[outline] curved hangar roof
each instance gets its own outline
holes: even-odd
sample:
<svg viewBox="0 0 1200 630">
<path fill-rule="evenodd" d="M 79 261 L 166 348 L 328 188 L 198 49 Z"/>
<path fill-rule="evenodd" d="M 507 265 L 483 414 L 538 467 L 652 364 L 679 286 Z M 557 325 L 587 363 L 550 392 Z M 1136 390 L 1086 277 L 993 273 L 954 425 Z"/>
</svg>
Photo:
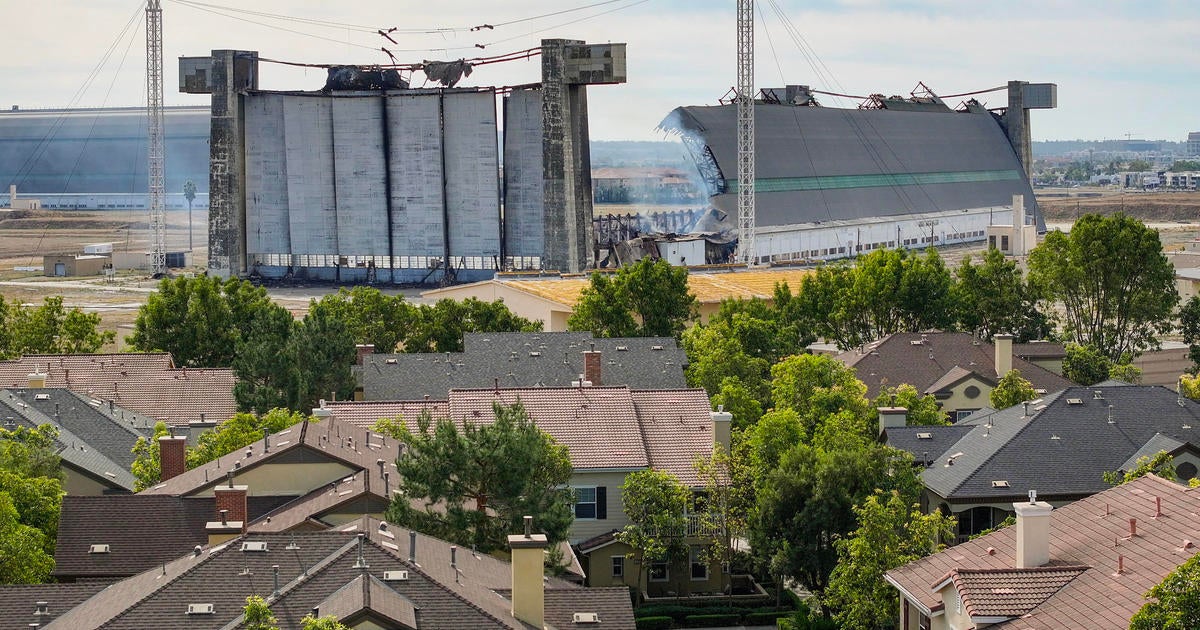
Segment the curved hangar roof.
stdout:
<svg viewBox="0 0 1200 630">
<path fill-rule="evenodd" d="M 1024 194 L 1026 206 L 1044 225 L 1023 169 L 999 122 L 987 112 L 863 110 L 757 103 L 755 111 L 756 136 L 757 226 L 762 227 L 1012 205 L 1013 194 Z M 737 168 L 736 105 L 679 107 L 660 126 L 702 142 L 716 170 L 713 204 L 723 212 L 737 213 Z"/>
</svg>

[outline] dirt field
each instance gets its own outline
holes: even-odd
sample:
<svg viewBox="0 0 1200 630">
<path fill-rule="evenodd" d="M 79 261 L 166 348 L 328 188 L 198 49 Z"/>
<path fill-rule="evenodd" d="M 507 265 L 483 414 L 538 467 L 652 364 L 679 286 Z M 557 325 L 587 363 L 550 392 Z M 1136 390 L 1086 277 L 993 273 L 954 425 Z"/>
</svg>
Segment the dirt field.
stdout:
<svg viewBox="0 0 1200 630">
<path fill-rule="evenodd" d="M 0 210 L 0 293 L 6 301 L 37 305 L 49 295 L 61 295 L 66 305 L 101 314 L 104 329 L 117 331 L 117 343 L 107 350 L 116 351 L 124 348 L 123 339 L 131 333 L 136 311 L 158 283 L 142 272 L 120 272 L 111 282 L 100 278 L 53 279 L 26 268 L 41 266 L 44 254 L 82 252 L 84 244 L 111 242 L 115 252 L 145 252 L 148 248 L 147 214 L 143 211 L 50 211 L 12 212 Z M 1126 193 L 1094 197 L 1053 197 L 1039 199 L 1051 227 L 1067 228 L 1074 218 L 1089 212 L 1112 213 L 1122 211 L 1138 217 L 1159 230 L 1166 250 L 1182 249 L 1183 243 L 1200 237 L 1200 193 Z M 303 314 L 310 300 L 336 290 L 332 287 L 271 289 L 271 297 L 294 313 Z M 193 268 L 177 272 L 202 272 L 207 259 L 207 211 L 193 211 Z M 167 250 L 172 251 L 188 250 L 187 211 L 172 211 L 167 213 Z M 948 264 L 955 267 L 964 256 L 977 254 L 983 250 L 979 245 L 948 248 L 943 252 Z M 406 297 L 415 298 L 416 291 L 405 290 Z M 1059 194 L 1072 194 L 1079 189 L 1072 189 Z"/>
</svg>

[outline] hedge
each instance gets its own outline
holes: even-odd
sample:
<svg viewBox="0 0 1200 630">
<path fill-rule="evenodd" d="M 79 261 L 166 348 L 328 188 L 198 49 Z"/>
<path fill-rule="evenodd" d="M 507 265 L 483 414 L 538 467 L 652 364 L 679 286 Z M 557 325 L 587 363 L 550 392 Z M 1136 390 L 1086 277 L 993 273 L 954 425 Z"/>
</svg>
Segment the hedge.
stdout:
<svg viewBox="0 0 1200 630">
<path fill-rule="evenodd" d="M 771 625 L 775 624 L 777 619 L 790 617 L 796 611 L 774 611 L 770 612 L 755 612 L 745 615 L 744 620 L 744 625 Z"/>
<path fill-rule="evenodd" d="M 705 615 L 692 615 L 685 618 L 684 622 L 684 626 L 690 628 L 716 627 L 723 626 L 740 625 L 741 614 L 707 614 Z"/>
<path fill-rule="evenodd" d="M 635 622 L 637 630 L 668 630 L 672 625 L 673 621 L 671 617 L 667 616 L 656 616 L 652 617 L 637 618 Z"/>
</svg>

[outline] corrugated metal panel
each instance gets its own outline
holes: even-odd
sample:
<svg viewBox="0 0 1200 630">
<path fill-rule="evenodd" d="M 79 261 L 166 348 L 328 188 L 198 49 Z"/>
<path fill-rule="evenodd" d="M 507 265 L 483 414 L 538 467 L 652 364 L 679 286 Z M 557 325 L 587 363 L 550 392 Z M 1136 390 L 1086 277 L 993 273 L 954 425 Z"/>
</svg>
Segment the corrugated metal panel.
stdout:
<svg viewBox="0 0 1200 630">
<path fill-rule="evenodd" d="M 330 99 L 326 97 L 293 96 L 284 98 L 284 123 L 286 139 L 287 189 L 290 212 L 290 233 L 293 254 L 337 254 L 338 225 L 335 196 L 333 137 Z"/>
<path fill-rule="evenodd" d="M 338 254 L 346 256 L 384 256 L 389 254 L 388 246 L 385 169 L 383 150 L 382 100 L 378 97 L 332 98 L 333 143 L 336 201 Z"/>
<path fill-rule="evenodd" d="M 990 114 L 980 114 L 857 110 L 760 104 L 756 108 L 757 225 L 761 227 L 1010 205 L 1014 194 L 1025 194 L 1026 204 L 1042 220 L 1023 170 L 1001 127 Z M 736 107 L 729 106 L 678 108 L 668 119 L 669 124 L 700 135 L 727 180 L 737 173 Z M 736 186 L 713 198 L 714 205 L 726 212 L 736 212 Z"/>
<path fill-rule="evenodd" d="M 442 257 L 444 252 L 442 137 L 441 125 L 440 96 L 434 95 L 392 95 L 387 100 L 390 137 L 389 142 L 390 154 L 393 244 L 395 256 L 425 256 Z"/>
<path fill-rule="evenodd" d="M 499 179 L 495 95 L 491 92 L 477 93 L 449 93 L 444 96 L 443 109 L 446 176 L 447 215 L 450 226 L 450 257 L 481 257 L 488 260 L 487 265 L 493 265 L 500 252 Z"/>
<path fill-rule="evenodd" d="M 544 197 L 542 161 L 542 94 L 540 90 L 515 90 L 505 99 L 504 160 L 505 199 L 504 204 L 504 226 L 506 241 L 506 255 L 511 256 L 543 256 L 545 252 L 543 203 Z"/>
<path fill-rule="evenodd" d="M 284 97 L 270 94 L 247 95 L 245 102 L 246 130 L 246 200 L 247 252 L 252 254 L 273 253 L 283 254 L 290 253 L 290 231 L 288 215 L 287 172 L 284 127 Z"/>
</svg>

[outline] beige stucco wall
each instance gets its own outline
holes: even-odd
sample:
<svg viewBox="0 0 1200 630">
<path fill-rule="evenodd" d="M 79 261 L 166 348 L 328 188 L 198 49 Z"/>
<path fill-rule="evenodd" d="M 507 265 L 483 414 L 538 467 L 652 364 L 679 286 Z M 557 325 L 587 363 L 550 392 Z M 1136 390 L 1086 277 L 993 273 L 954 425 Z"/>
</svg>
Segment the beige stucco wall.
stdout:
<svg viewBox="0 0 1200 630">
<path fill-rule="evenodd" d="M 352 474 L 356 470 L 344 464 L 333 462 L 314 462 L 310 463 L 293 463 L 267 464 L 250 469 L 235 475 L 235 485 L 247 485 L 249 496 L 301 495 L 323 485 L 338 481 Z M 213 491 L 211 487 L 195 494 L 194 496 L 213 496 Z"/>
<path fill-rule="evenodd" d="M 990 405 L 989 399 L 992 387 L 980 380 L 973 378 L 968 378 L 949 389 L 951 394 L 948 398 L 939 400 L 942 405 L 943 412 L 951 413 L 963 409 L 978 409 Z M 974 398 L 969 398 L 966 394 L 967 388 L 973 386 L 979 389 L 979 394 Z"/>
<path fill-rule="evenodd" d="M 1053 373 L 1061 376 L 1063 371 L 1063 359 L 1059 358 L 1027 358 L 1026 360 Z"/>
<path fill-rule="evenodd" d="M 69 467 L 64 465 L 62 469 L 65 475 L 63 483 L 63 489 L 67 495 L 74 496 L 100 496 L 111 487 L 103 484 L 91 477 Z"/>
<path fill-rule="evenodd" d="M 502 283 L 489 281 L 457 286 L 426 292 L 422 296 L 431 299 L 448 299 L 461 300 L 472 297 L 484 301 L 502 300 L 509 310 L 521 317 L 542 322 L 544 330 L 554 332 L 566 330 L 566 321 L 572 309 L 561 304 L 514 289 Z"/>
<path fill-rule="evenodd" d="M 615 542 L 590 552 L 585 558 L 588 586 L 595 587 L 618 586 L 638 588 L 640 565 L 632 548 L 620 542 Z M 722 592 L 725 587 L 726 579 L 720 572 L 719 563 L 709 563 L 708 579 L 691 579 L 690 574 L 690 562 L 677 562 L 668 570 L 668 580 L 651 582 L 646 575 L 641 576 L 641 581 L 651 596 L 666 596 L 672 593 L 682 596 L 705 593 L 710 594 Z M 612 558 L 617 556 L 624 557 L 624 577 L 616 577 L 612 576 Z M 694 539 L 690 541 L 698 547 L 706 542 L 701 539 Z"/>
</svg>

